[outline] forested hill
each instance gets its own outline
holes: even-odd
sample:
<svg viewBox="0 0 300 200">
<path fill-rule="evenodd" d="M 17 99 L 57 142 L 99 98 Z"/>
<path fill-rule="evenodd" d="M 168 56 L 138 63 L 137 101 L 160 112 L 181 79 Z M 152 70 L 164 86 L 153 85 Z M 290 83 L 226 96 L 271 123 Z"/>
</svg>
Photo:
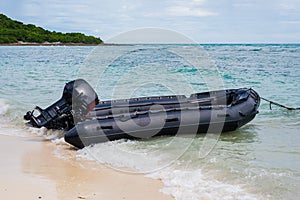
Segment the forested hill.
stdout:
<svg viewBox="0 0 300 200">
<path fill-rule="evenodd" d="M 13 20 L 2 14 L 0 14 L 0 44 L 21 43 L 21 42 L 26 43 L 60 43 L 64 44 L 68 43 L 95 44 L 100 44 L 104 42 L 100 39 L 93 36 L 87 36 L 81 33 L 64 33 L 46 30 L 40 27 L 38 27 L 32 24 L 24 24 L 21 22 Z"/>
</svg>

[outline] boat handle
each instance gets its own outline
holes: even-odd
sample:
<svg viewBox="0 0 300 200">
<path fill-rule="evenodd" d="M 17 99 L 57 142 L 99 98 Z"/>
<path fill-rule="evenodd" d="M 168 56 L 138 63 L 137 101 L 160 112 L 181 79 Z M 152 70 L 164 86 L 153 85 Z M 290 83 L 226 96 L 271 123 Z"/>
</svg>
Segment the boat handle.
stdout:
<svg viewBox="0 0 300 200">
<path fill-rule="evenodd" d="M 113 129 L 113 126 L 100 126 L 100 129 Z"/>
<path fill-rule="evenodd" d="M 172 122 L 179 121 L 178 117 L 174 117 L 176 118 L 169 118 L 165 119 L 165 122 Z"/>
</svg>

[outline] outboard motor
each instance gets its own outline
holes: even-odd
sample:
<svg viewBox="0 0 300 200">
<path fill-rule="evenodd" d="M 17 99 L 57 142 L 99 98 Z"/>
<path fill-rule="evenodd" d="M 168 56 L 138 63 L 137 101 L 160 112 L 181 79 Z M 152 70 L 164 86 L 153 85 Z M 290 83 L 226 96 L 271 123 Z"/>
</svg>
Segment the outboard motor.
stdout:
<svg viewBox="0 0 300 200">
<path fill-rule="evenodd" d="M 37 106 L 35 109 L 40 113 L 38 116 L 34 116 L 34 111 L 28 111 L 24 117 L 25 120 L 28 120 L 27 125 L 39 128 L 41 127 L 45 127 L 49 129 L 61 129 L 68 130 L 75 126 L 79 122 L 84 121 L 88 112 L 93 109 L 95 105 L 99 103 L 99 100 L 97 95 L 93 88 L 83 79 L 79 79 L 66 83 L 61 99 L 45 109 L 43 109 Z"/>
</svg>

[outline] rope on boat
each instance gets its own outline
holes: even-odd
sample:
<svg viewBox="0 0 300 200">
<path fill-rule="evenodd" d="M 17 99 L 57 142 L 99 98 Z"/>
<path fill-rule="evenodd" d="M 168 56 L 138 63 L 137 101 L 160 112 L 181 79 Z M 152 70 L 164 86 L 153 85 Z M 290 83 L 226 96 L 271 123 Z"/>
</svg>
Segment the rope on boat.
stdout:
<svg viewBox="0 0 300 200">
<path fill-rule="evenodd" d="M 284 108 L 288 110 L 300 110 L 300 107 L 297 108 L 289 107 L 286 106 L 275 102 L 262 97 L 260 98 L 270 103 L 270 110 L 272 110 L 272 104 L 273 104 L 280 107 Z"/>
</svg>

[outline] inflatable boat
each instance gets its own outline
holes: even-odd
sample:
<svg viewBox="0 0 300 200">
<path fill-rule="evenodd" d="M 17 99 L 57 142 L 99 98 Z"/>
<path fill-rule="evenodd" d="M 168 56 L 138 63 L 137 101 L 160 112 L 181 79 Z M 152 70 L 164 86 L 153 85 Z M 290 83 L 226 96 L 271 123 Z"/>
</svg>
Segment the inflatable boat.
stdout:
<svg viewBox="0 0 300 200">
<path fill-rule="evenodd" d="M 28 111 L 24 117 L 28 125 L 35 127 L 45 127 L 51 129 L 62 129 L 66 131 L 65 136 L 65 141 L 78 148 L 82 148 L 92 144 L 114 140 L 123 139 L 141 139 L 165 135 L 189 135 L 203 133 L 218 133 L 228 131 L 233 131 L 254 119 L 258 112 L 258 108 L 260 104 L 260 97 L 253 89 L 249 88 L 232 89 L 206 92 L 193 94 L 188 97 L 181 95 L 145 97 L 128 99 L 105 101 L 99 101 L 97 94 L 87 82 L 81 79 L 67 83 L 63 93 L 62 98 L 44 110 L 36 106 L 39 115 L 34 115 L 34 111 Z"/>
</svg>

